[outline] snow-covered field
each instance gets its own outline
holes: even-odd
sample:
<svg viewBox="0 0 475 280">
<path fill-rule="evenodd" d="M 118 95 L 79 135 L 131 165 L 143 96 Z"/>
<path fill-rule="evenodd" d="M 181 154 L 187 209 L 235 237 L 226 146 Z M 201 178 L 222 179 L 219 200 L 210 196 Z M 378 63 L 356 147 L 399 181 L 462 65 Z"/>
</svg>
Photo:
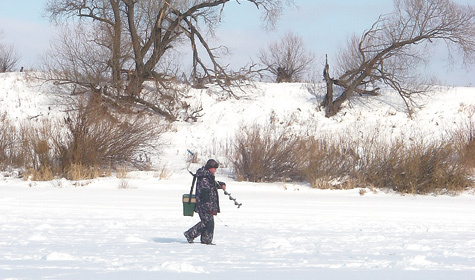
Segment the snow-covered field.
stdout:
<svg viewBox="0 0 475 280">
<path fill-rule="evenodd" d="M 181 195 L 187 192 L 189 178 L 159 181 L 153 174 L 142 174 L 128 181 L 130 189 L 119 189 L 120 180 L 109 178 L 95 180 L 86 186 L 74 187 L 63 181 L 29 184 L 8 178 L 1 184 L 0 213 L 0 278 L 5 279 L 473 279 L 475 271 L 475 196 L 464 194 L 456 197 L 442 196 L 402 196 L 395 194 L 369 192 L 361 196 L 358 190 L 341 191 L 313 190 L 303 185 L 259 184 L 228 182 L 228 188 L 243 206 L 239 209 L 221 194 L 222 213 L 216 218 L 215 246 L 187 243 L 182 233 L 198 221 L 197 217 L 182 217 Z"/>
<path fill-rule="evenodd" d="M 197 151 L 202 162 L 211 156 L 225 162 L 223 151 L 240 124 L 253 121 L 266 122 L 270 115 L 282 120 L 292 116 L 294 125 L 324 133 L 339 129 L 364 133 L 373 129 L 393 135 L 422 135 L 434 139 L 463 123 L 475 103 L 475 88 L 442 89 L 411 120 L 386 99 L 381 98 L 370 103 L 352 102 L 352 109 L 345 108 L 346 115 L 325 120 L 322 112 L 316 111 L 316 99 L 301 85 L 258 84 L 258 88 L 246 98 L 218 102 L 204 91 L 199 92 L 205 115 L 196 123 L 175 123 L 173 129 L 163 137 L 162 156 L 156 160 L 158 171 L 132 172 L 124 179 L 111 177 L 79 182 L 71 182 L 61 179 L 48 182 L 33 182 L 4 175 L 0 183 L 0 279 L 475 279 L 475 195 L 469 191 L 456 196 L 415 196 L 368 190 L 362 196 L 359 190 L 316 190 L 303 183 L 251 183 L 233 181 L 228 168 L 218 170 L 217 179 L 227 183 L 228 190 L 243 206 L 239 209 L 220 192 L 222 213 L 216 218 L 215 246 L 188 244 L 182 233 L 198 221 L 198 217 L 183 217 L 181 195 L 189 191 L 191 177 L 186 170 L 187 149 Z M 27 85 L 20 74 L 0 74 L 0 107 L 16 120 L 45 118 L 58 113 L 53 99 L 48 93 L 48 87 Z M 160 172 L 165 168 L 170 175 L 160 180 Z M 196 170 L 199 164 L 190 167 Z"/>
</svg>

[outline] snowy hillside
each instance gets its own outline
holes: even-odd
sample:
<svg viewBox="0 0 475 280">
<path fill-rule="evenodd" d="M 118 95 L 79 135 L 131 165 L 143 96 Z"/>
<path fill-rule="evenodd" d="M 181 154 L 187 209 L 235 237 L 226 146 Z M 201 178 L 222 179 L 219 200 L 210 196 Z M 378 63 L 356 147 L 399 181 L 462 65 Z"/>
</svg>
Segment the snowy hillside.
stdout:
<svg viewBox="0 0 475 280">
<path fill-rule="evenodd" d="M 415 110 L 412 118 L 409 118 L 403 101 L 396 93 L 389 91 L 378 97 L 365 97 L 354 99 L 350 104 L 346 104 L 341 112 L 333 118 L 324 118 L 324 112 L 318 110 L 318 105 L 323 98 L 324 90 L 323 85 L 257 83 L 244 88 L 245 93 L 237 91 L 238 99 L 222 97 L 226 95 L 217 87 L 199 90 L 193 88 L 190 92 L 190 102 L 192 107 L 202 106 L 201 116 L 196 123 L 175 122 L 164 138 L 163 154 L 156 167 L 171 164 L 170 169 L 174 172 L 178 170 L 183 171 L 183 164 L 188 156 L 188 149 L 200 155 L 202 161 L 214 156 L 222 162 L 226 162 L 223 152 L 234 136 L 239 133 L 242 125 L 270 123 L 271 119 L 278 123 L 291 123 L 294 129 L 303 131 L 311 135 L 334 134 L 350 135 L 357 137 L 376 132 L 387 137 L 416 137 L 436 141 L 449 132 L 465 124 L 471 115 L 475 115 L 475 88 L 440 88 L 428 94 L 415 99 L 420 108 Z M 62 117 L 64 100 L 55 94 L 53 85 L 36 80 L 26 73 L 2 73 L 0 77 L 0 112 L 6 112 L 9 117 L 14 119 L 40 121 L 45 118 L 53 118 Z"/>
<path fill-rule="evenodd" d="M 472 191 L 455 196 L 414 196 L 364 190 L 319 190 L 302 183 L 251 183 L 234 181 L 224 153 L 242 124 L 292 121 L 293 128 L 310 133 L 360 135 L 377 132 L 388 137 L 424 137 L 429 140 L 436 141 L 468 120 L 475 107 L 475 88 L 442 88 L 418 100 L 422 107 L 416 110 L 412 119 L 408 118 L 398 97 L 390 92 L 380 97 L 354 101 L 333 118 L 326 118 L 317 108 L 323 90 L 317 88 L 317 95 L 302 84 L 270 84 L 258 83 L 239 99 L 221 100 L 219 89 L 192 90 L 194 106 L 202 105 L 204 115 L 195 123 L 176 122 L 163 137 L 162 155 L 154 160 L 156 172 L 130 172 L 125 179 L 112 177 L 76 182 L 59 179 L 47 182 L 32 182 L 4 175 L 0 183 L 0 279 L 345 279 L 473 279 L 475 272 L 475 197 Z M 182 216 L 181 195 L 189 191 L 191 177 L 187 172 L 188 149 L 199 155 L 199 163 L 191 166 L 194 170 L 211 157 L 223 162 L 226 168 L 218 169 L 217 179 L 227 183 L 228 189 L 243 206 L 238 209 L 220 192 L 222 212 L 216 219 L 214 246 L 187 243 L 182 233 L 198 221 L 198 217 Z M 59 105 L 60 99 L 52 93 L 52 85 L 42 83 L 27 77 L 25 73 L 0 73 L 0 111 L 17 121 L 60 117 L 63 107 Z M 159 177 L 164 169 L 168 175 L 164 180 Z"/>
</svg>

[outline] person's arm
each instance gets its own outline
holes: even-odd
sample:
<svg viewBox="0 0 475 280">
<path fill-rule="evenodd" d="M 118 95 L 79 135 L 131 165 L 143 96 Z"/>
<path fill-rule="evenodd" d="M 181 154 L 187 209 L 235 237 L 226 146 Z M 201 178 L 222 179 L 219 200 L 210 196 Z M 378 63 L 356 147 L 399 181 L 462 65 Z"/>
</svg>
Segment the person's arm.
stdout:
<svg viewBox="0 0 475 280">
<path fill-rule="evenodd" d="M 225 183 L 220 181 L 216 181 L 217 185 L 218 185 L 218 189 L 222 189 L 224 190 L 226 189 L 226 185 Z"/>
</svg>

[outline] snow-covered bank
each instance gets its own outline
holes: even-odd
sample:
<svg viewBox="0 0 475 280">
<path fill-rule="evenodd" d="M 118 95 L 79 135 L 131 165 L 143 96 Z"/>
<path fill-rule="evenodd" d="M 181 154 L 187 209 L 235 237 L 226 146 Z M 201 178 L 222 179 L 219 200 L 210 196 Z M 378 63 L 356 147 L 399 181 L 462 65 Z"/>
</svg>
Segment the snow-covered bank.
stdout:
<svg viewBox="0 0 475 280">
<path fill-rule="evenodd" d="M 143 174 L 140 178 L 128 179 L 129 189 L 119 189 L 120 180 L 111 178 L 96 179 L 86 186 L 76 187 L 63 183 L 46 182 L 32 184 L 9 178 L 0 183 L 0 279 L 280 279 L 472 279 L 475 271 L 475 196 L 468 194 L 457 196 L 403 196 L 392 194 L 368 192 L 361 197 L 358 190 L 343 191 L 315 190 L 302 185 L 260 184 L 229 182 L 228 189 L 244 204 L 239 210 L 221 194 L 222 213 L 216 218 L 215 246 L 187 243 L 181 233 L 198 221 L 197 217 L 183 217 L 180 198 L 188 190 L 189 178 L 161 181 L 151 175 Z"/>
<path fill-rule="evenodd" d="M 433 141 L 446 137 L 456 129 L 466 126 L 470 119 L 475 119 L 475 88 L 461 87 L 450 88 L 446 87 L 436 87 L 426 95 L 414 97 L 414 101 L 421 107 L 414 109 L 412 118 L 409 117 L 404 103 L 397 93 L 385 89 L 380 97 L 359 97 L 344 105 L 341 112 L 332 118 L 326 118 L 317 105 L 322 101 L 325 91 L 323 85 L 257 83 L 241 88 L 247 92 L 235 91 L 240 98 L 225 98 L 226 94 L 219 87 L 211 86 L 207 89 L 190 89 L 188 102 L 192 108 L 201 108 L 199 121 L 190 123 L 177 121 L 173 123 L 169 132 L 162 137 L 162 157 L 152 159 L 157 168 L 168 168 L 172 172 L 184 172 L 188 149 L 198 154 L 202 162 L 209 157 L 214 157 L 223 163 L 227 163 L 226 155 L 236 134 L 240 132 L 241 125 L 274 123 L 288 125 L 308 135 L 341 135 L 361 138 L 377 135 L 383 138 L 402 137 L 409 139 L 422 139 Z M 0 113 L 6 112 L 8 117 L 18 122 L 27 121 L 40 122 L 44 119 L 64 118 L 65 100 L 55 93 L 58 89 L 50 82 L 46 82 L 33 78 L 40 73 L 0 73 Z"/>
<path fill-rule="evenodd" d="M 203 116 L 195 123 L 175 122 L 163 138 L 161 158 L 155 159 L 157 172 L 138 172 L 130 174 L 127 179 L 101 178 L 77 184 L 63 180 L 33 182 L 7 177 L 0 179 L 0 279 L 324 279 L 473 279 L 475 272 L 475 196 L 469 192 L 454 196 L 406 196 L 390 193 L 367 191 L 362 197 L 359 190 L 338 191 L 309 189 L 308 185 L 293 183 L 258 184 L 233 181 L 229 168 L 219 169 L 218 179 L 227 183 L 228 189 L 243 205 L 239 210 L 221 193 L 222 212 L 216 220 L 215 247 L 187 243 L 182 233 L 199 219 L 182 216 L 181 194 L 188 192 L 191 180 L 187 167 L 188 148 L 199 155 L 199 163 L 191 166 L 193 171 L 209 157 L 215 157 L 226 165 L 226 149 L 241 124 L 291 121 L 294 128 L 317 134 L 340 132 L 357 137 L 366 133 L 376 133 L 386 136 L 422 136 L 435 140 L 464 123 L 475 109 L 475 88 L 441 88 L 428 97 L 421 97 L 422 108 L 414 111 L 414 118 L 409 119 L 394 93 L 376 98 L 355 100 L 338 115 L 328 119 L 317 108 L 319 98 L 299 84 L 257 84 L 241 99 L 219 100 L 212 90 L 194 90 L 190 92 L 196 103 L 203 105 Z M 43 84 L 27 78 L 25 73 L 0 73 L 0 112 L 6 112 L 13 121 L 38 121 L 62 116 L 50 83 Z M 166 174 L 165 179 L 159 180 L 161 170 Z"/>
</svg>

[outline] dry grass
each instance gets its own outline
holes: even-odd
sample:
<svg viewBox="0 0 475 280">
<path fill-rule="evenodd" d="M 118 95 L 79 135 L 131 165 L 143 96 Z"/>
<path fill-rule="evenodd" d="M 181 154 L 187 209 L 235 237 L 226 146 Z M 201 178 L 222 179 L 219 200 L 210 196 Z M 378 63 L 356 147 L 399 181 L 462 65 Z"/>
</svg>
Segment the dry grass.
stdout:
<svg viewBox="0 0 475 280">
<path fill-rule="evenodd" d="M 35 169 L 31 168 L 25 172 L 25 179 L 30 179 L 34 181 L 49 181 L 54 179 L 54 176 L 52 170 L 47 166 L 41 166 L 39 169 Z"/>
<path fill-rule="evenodd" d="M 132 188 L 130 184 L 127 180 L 124 179 L 120 180 L 120 182 L 118 188 L 121 189 L 130 189 Z"/>
<path fill-rule="evenodd" d="M 63 121 L 25 122 L 17 127 L 12 124 L 4 114 L 0 119 L 0 128 L 3 128 L 0 135 L 0 165 L 1 169 L 12 168 L 19 168 L 24 170 L 28 178 L 35 180 L 50 180 L 56 177 L 63 177 L 73 180 L 80 180 L 94 178 L 110 173 L 115 168 L 125 166 L 138 169 L 145 169 L 150 167 L 149 153 L 157 150 L 160 136 L 166 130 L 167 126 L 158 121 L 140 114 L 132 115 L 118 115 L 111 113 L 100 104 L 82 102 L 78 102 L 69 112 L 67 117 Z"/>
<path fill-rule="evenodd" d="M 474 186 L 469 177 L 473 162 L 474 138 L 470 130 L 463 130 L 450 138 L 431 143 L 414 140 L 406 140 L 402 137 L 389 141 L 380 139 L 376 130 L 373 135 L 353 139 L 347 135 L 339 136 L 302 137 L 291 134 L 288 131 L 254 127 L 240 129 L 235 144 L 235 149 L 231 157 L 237 179 L 251 181 L 282 181 L 282 178 L 298 179 L 302 178 L 316 188 L 341 189 L 362 188 L 380 188 L 389 189 L 402 193 L 421 194 L 436 193 L 455 193 Z"/>
<path fill-rule="evenodd" d="M 117 168 L 116 169 L 116 177 L 122 179 L 126 179 L 129 171 L 129 168 L 126 166 L 121 166 Z"/>
<path fill-rule="evenodd" d="M 280 181 L 289 179 L 295 179 L 298 174 L 296 171 L 297 164 L 295 159 L 294 146 L 298 144 L 298 138 L 284 129 L 278 129 L 273 126 L 262 127 L 254 126 L 249 127 L 242 127 L 239 131 L 235 140 L 234 149 L 233 153 L 229 157 L 233 165 L 238 180 L 243 180 L 255 182 L 272 181 Z"/>
<path fill-rule="evenodd" d="M 351 142 L 343 138 L 330 138 L 325 136 L 319 139 L 313 137 L 301 138 L 298 153 L 296 157 L 300 159 L 298 167 L 303 176 L 313 187 L 320 188 L 348 188 L 347 184 L 355 184 L 347 179 L 354 178 L 355 170 L 357 166 L 356 162 L 358 157 Z"/>
<path fill-rule="evenodd" d="M 141 115 L 115 115 L 99 104 L 79 102 L 65 120 L 65 132 L 56 134 L 54 140 L 54 147 L 57 152 L 59 161 L 63 171 L 71 177 L 85 176 L 85 178 L 96 177 L 107 171 L 132 167 L 140 169 L 145 169 L 149 167 L 149 159 L 146 152 L 156 149 L 159 137 L 164 131 L 166 127 L 158 122 L 154 123 L 151 119 Z"/>
<path fill-rule="evenodd" d="M 303 136 L 292 133 L 289 129 L 281 128 L 272 123 L 265 127 L 252 126 L 240 128 L 232 144 L 226 143 L 226 149 L 238 180 L 285 182 L 289 180 L 304 180 L 317 188 L 345 189 L 352 188 L 369 189 L 387 188 L 403 193 L 421 194 L 434 193 L 455 193 L 473 186 L 473 182 L 468 179 L 475 167 L 475 119 L 472 115 L 465 124 L 453 132 L 445 134 L 450 137 L 431 143 L 425 143 L 416 139 L 409 141 L 402 137 L 388 141 L 379 139 L 377 131 L 363 137 L 352 137 L 347 133 L 341 136 L 335 135 Z M 73 180 L 84 180 L 109 174 L 113 170 L 120 172 L 132 168 L 146 168 L 149 164 L 147 152 L 154 149 L 165 126 L 138 115 L 115 115 L 99 104 L 83 103 L 79 102 L 62 122 L 39 122 L 23 123 L 15 127 L 5 115 L 0 116 L 0 167 L 4 170 L 8 168 L 17 168 L 23 170 L 27 178 L 35 180 L 51 180 L 56 177 L 63 177 Z M 158 173 L 159 178 L 168 178 L 171 174 L 165 165 Z"/>
<path fill-rule="evenodd" d="M 391 145 L 386 153 L 379 154 L 372 164 L 367 166 L 362 170 L 365 175 L 365 181 L 370 183 L 379 188 L 387 187 L 402 193 L 421 194 L 447 192 L 456 192 L 464 189 L 470 185 L 468 178 L 468 171 L 461 162 L 453 145 L 445 141 L 429 144 L 418 143 L 406 146 L 398 140 L 398 143 Z"/>
<path fill-rule="evenodd" d="M 96 178 L 101 176 L 102 172 L 101 168 L 97 168 L 93 166 L 87 166 L 79 164 L 72 164 L 67 167 L 66 172 L 62 175 L 66 178 L 70 180 L 76 181 L 90 179 Z"/>
<path fill-rule="evenodd" d="M 157 176 L 159 180 L 168 179 L 172 176 L 172 171 L 167 167 L 169 166 L 165 165 L 158 169 L 158 170 L 156 174 L 156 178 Z"/>
<path fill-rule="evenodd" d="M 456 148 L 457 152 L 460 156 L 461 163 L 471 169 L 475 169 L 475 107 L 472 107 L 469 111 L 469 118 L 460 127 L 450 134 L 454 140 L 453 142 Z"/>
<path fill-rule="evenodd" d="M 18 133 L 16 128 L 15 128 L 7 117 L 5 113 L 0 116 L 0 169 L 4 170 L 9 167 L 15 166 L 18 164 L 17 160 L 17 156 L 16 154 L 18 149 L 16 143 L 18 143 Z"/>
</svg>

